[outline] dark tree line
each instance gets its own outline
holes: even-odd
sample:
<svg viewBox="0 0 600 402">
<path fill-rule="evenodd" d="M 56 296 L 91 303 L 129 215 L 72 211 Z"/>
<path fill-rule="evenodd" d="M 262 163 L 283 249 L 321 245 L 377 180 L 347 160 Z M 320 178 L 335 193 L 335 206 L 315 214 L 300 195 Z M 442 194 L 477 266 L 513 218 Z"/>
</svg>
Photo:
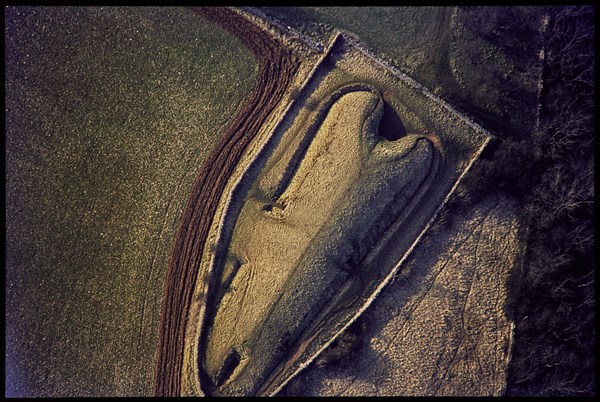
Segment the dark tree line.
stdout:
<svg viewBox="0 0 600 402">
<path fill-rule="evenodd" d="M 522 275 L 521 292 L 514 296 L 513 313 L 517 323 L 516 340 L 512 364 L 510 368 L 507 395 L 541 395 L 590 396 L 595 394 L 594 271 L 594 227 L 593 223 L 594 187 L 593 178 L 594 156 L 594 11 L 592 7 L 551 7 L 546 37 L 540 124 L 534 142 L 535 159 L 542 168 L 526 199 L 524 211 L 530 224 L 526 258 L 526 270 Z"/>
<path fill-rule="evenodd" d="M 594 267 L 594 173 L 594 10 L 591 6 L 547 7 L 548 23 L 544 40 L 545 54 L 542 76 L 543 85 L 539 124 L 533 136 L 522 138 L 505 138 L 492 144 L 454 197 L 448 208 L 453 211 L 475 203 L 487 194 L 497 189 L 513 197 L 519 203 L 523 221 L 528 225 L 523 270 L 516 269 L 508 284 L 509 298 L 506 308 L 508 316 L 516 322 L 515 342 L 506 391 L 507 395 L 595 396 Z"/>
</svg>

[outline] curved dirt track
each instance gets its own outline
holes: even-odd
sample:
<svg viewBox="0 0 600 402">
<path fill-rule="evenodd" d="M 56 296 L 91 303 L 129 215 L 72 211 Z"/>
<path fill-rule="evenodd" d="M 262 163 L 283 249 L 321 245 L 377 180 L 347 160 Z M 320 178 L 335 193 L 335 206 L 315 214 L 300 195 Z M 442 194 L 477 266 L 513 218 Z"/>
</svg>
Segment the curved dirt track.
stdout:
<svg viewBox="0 0 600 402">
<path fill-rule="evenodd" d="M 213 217 L 227 181 L 242 155 L 283 95 L 298 69 L 300 61 L 289 49 L 233 10 L 221 8 L 201 8 L 193 10 L 206 18 L 219 24 L 250 49 L 260 63 L 257 81 L 246 103 L 238 112 L 227 128 L 221 140 L 205 162 L 197 178 L 183 213 L 173 247 L 164 285 L 158 348 L 155 370 L 154 391 L 156 396 L 179 396 L 181 387 L 181 371 L 183 360 L 184 340 L 187 316 L 198 274 L 202 252 Z"/>
</svg>

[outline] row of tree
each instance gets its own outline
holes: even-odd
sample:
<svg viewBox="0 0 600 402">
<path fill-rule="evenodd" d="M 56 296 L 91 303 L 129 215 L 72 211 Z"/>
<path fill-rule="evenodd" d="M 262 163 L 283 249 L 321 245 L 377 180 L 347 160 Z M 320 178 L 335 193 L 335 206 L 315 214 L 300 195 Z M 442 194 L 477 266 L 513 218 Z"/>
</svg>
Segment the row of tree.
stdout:
<svg viewBox="0 0 600 402">
<path fill-rule="evenodd" d="M 594 150 L 594 11 L 590 6 L 546 7 L 546 25 L 539 123 L 533 136 L 503 138 L 490 147 L 449 205 L 450 209 L 465 208 L 498 189 L 518 201 L 523 220 L 528 226 L 523 271 L 515 270 L 508 284 L 509 294 L 507 313 L 516 323 L 515 341 L 506 391 L 506 395 L 540 395 L 589 396 L 595 394 L 594 329 L 594 210 L 594 185 L 593 180 Z"/>
<path fill-rule="evenodd" d="M 537 167 L 534 182 L 524 198 L 524 213 L 530 228 L 525 262 L 526 270 L 521 277 L 521 291 L 513 296 L 512 314 L 518 323 L 515 336 L 516 341 L 507 390 L 508 395 L 534 395 L 591 396 L 595 394 L 594 311 L 594 227 L 593 223 L 594 188 L 593 177 L 594 153 L 594 9 L 589 7 L 549 7 L 549 24 L 546 31 L 540 121 L 531 150 Z"/>
</svg>

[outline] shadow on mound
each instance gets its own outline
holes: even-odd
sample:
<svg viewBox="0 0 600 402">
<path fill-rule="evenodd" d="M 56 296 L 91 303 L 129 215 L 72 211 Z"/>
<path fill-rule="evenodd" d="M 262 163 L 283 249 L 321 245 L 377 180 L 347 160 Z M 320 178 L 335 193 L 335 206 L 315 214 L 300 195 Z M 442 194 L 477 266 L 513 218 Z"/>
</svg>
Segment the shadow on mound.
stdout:
<svg viewBox="0 0 600 402">
<path fill-rule="evenodd" d="M 406 134 L 406 129 L 403 123 L 395 109 L 386 101 L 384 101 L 384 111 L 379 127 L 379 132 L 382 137 L 389 141 L 395 141 L 405 136 Z"/>
</svg>

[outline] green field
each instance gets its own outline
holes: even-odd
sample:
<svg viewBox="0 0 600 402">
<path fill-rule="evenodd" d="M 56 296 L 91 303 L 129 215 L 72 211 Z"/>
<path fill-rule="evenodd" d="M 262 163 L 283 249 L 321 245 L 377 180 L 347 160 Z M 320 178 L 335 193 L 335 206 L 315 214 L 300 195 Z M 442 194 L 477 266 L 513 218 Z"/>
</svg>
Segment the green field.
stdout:
<svg viewBox="0 0 600 402">
<path fill-rule="evenodd" d="M 9 7 L 5 10 L 6 104 L 6 396 L 98 396 L 147 395 L 151 393 L 163 279 L 175 229 L 199 167 L 254 84 L 258 66 L 250 52 L 228 34 L 189 10 L 177 8 L 73 8 Z"/>
</svg>

